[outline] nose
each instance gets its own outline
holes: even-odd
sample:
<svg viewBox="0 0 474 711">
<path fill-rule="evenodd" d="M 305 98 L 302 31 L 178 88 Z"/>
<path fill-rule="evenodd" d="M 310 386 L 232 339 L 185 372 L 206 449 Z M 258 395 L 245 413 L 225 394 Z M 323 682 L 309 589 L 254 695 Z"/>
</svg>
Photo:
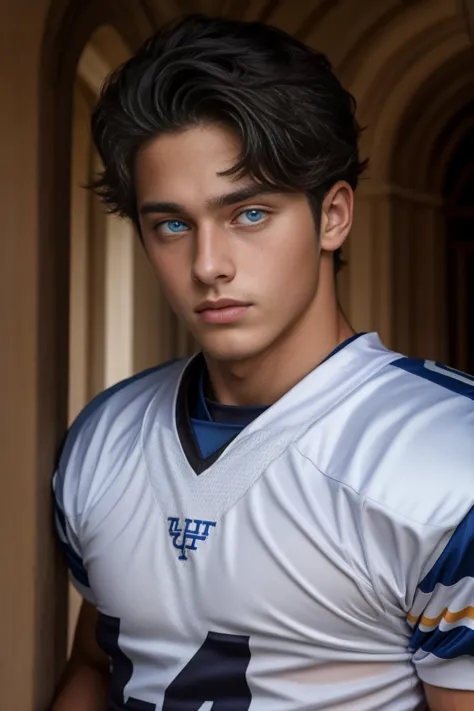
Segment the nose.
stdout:
<svg viewBox="0 0 474 711">
<path fill-rule="evenodd" d="M 194 281 L 210 286 L 220 281 L 225 282 L 232 281 L 236 271 L 231 239 L 226 230 L 214 224 L 200 226 L 195 235 L 195 249 L 192 267 Z"/>
</svg>

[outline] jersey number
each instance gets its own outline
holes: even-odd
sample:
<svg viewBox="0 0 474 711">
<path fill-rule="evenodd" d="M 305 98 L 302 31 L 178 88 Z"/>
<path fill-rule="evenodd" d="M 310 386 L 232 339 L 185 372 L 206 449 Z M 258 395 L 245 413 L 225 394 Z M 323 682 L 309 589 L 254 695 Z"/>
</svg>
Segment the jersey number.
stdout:
<svg viewBox="0 0 474 711">
<path fill-rule="evenodd" d="M 206 701 L 212 702 L 212 711 L 248 711 L 251 701 L 251 693 L 246 680 L 246 673 L 250 660 L 250 648 L 248 636 L 209 632 L 203 644 L 168 687 L 165 693 L 162 711 L 198 711 Z M 130 697 L 124 702 L 125 688 L 133 674 L 133 663 L 119 647 L 120 619 L 100 614 L 97 635 L 99 644 L 113 661 L 107 711 L 158 711 L 155 704 Z"/>
</svg>

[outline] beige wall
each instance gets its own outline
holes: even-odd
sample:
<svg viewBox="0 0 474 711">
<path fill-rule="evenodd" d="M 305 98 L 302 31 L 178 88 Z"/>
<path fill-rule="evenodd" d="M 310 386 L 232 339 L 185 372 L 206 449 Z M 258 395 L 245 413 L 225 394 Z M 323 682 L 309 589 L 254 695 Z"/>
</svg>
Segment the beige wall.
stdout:
<svg viewBox="0 0 474 711">
<path fill-rule="evenodd" d="M 58 444 L 67 424 L 69 283 L 70 169 L 73 117 L 73 93 L 78 59 L 98 25 L 113 24 L 132 50 L 164 16 L 174 14 L 173 2 L 118 0 L 0 0 L 0 46 L 0 197 L 0 369 L 3 387 L 0 409 L 0 559 L 2 567 L 0 594 L 0 681 L 3 707 L 9 711 L 44 711 L 65 656 L 67 583 L 64 568 L 57 557 L 50 526 L 50 477 Z M 436 357 L 444 351 L 441 195 L 442 156 L 432 158 L 432 146 L 454 112 L 473 96 L 469 42 L 457 0 L 431 0 L 429 13 L 424 3 L 367 0 L 362 14 L 352 0 L 332 4 L 314 1 L 313 28 L 305 38 L 330 54 L 345 84 L 357 94 L 362 122 L 369 124 L 362 146 L 374 158 L 369 180 L 362 187 L 357 203 L 358 212 L 349 251 L 350 262 L 341 289 L 349 314 L 359 329 L 379 329 L 389 345 Z M 178 352 L 189 350 L 189 338 L 175 327 L 160 299 L 136 239 L 132 249 L 133 312 L 130 317 L 133 335 L 132 368 L 140 368 Z M 256 0 L 248 5 L 247 17 L 266 7 L 276 9 L 265 18 L 303 35 L 310 22 L 303 22 L 291 3 L 270 5 Z M 72 255 L 87 251 L 86 224 L 81 222 L 86 196 L 76 193 L 72 205 L 77 234 Z M 86 386 L 85 375 L 73 385 L 71 409 L 77 409 L 88 388 L 99 388 L 106 375 L 97 367 L 92 385 Z M 91 307 L 76 300 L 75 327 L 80 331 Z M 79 350 L 72 355 L 71 367 L 85 373 L 87 352 Z M 72 270 L 73 294 L 77 294 L 86 276 L 77 263 Z M 103 320 L 98 316 L 91 348 L 100 349 Z M 85 135 L 76 137 L 79 146 L 84 141 L 84 161 L 88 160 Z M 157 341 L 152 330 L 158 322 L 160 335 Z M 309 13 L 308 3 L 301 4 L 302 12 Z"/>
<path fill-rule="evenodd" d="M 50 516 L 50 479 L 57 448 L 67 421 L 68 272 L 68 170 L 74 66 L 84 42 L 105 3 L 80 3 L 85 15 L 81 21 L 61 14 L 68 3 L 56 1 L 47 25 L 48 4 L 47 0 L 3 0 L 0 4 L 0 95 L 3 99 L 0 114 L 1 157 L 0 166 L 0 213 L 3 230 L 0 252 L 0 367 L 2 375 L 2 400 L 0 414 L 0 558 L 2 566 L 2 585 L 0 589 L 0 626 L 3 635 L 0 650 L 0 682 L 2 689 L 2 707 L 11 711 L 40 711 L 45 709 L 64 658 L 66 642 L 66 577 L 63 565 L 59 565 L 51 533 Z M 108 3 L 111 19 L 119 16 L 133 46 L 151 30 L 138 12 L 135 21 L 120 11 L 120 2 Z M 57 32 L 63 20 L 77 36 L 68 41 Z M 45 30 L 56 43 L 47 52 L 42 51 Z"/>
<path fill-rule="evenodd" d="M 89 349 L 90 331 L 90 313 L 91 305 L 90 284 L 91 280 L 90 265 L 92 248 L 91 241 L 91 215 L 92 201 L 90 193 L 82 188 L 91 177 L 93 160 L 89 126 L 90 116 L 90 104 L 85 94 L 84 88 L 78 80 L 74 93 L 71 180 L 71 216 L 70 281 L 69 334 L 68 421 L 71 422 L 78 414 L 90 397 L 89 379 L 90 357 Z"/>
<path fill-rule="evenodd" d="M 2 20 L 0 24 L 0 129 L 1 143 L 0 180 L 2 237 L 0 241 L 0 371 L 2 375 L 2 399 L 0 419 L 0 557 L 2 568 L 2 584 L 0 588 L 0 628 L 3 634 L 0 649 L 0 682 L 2 689 L 2 705 L 14 711 L 22 711 L 39 708 L 48 696 L 54 665 L 55 645 L 50 640 L 55 628 L 55 596 L 62 588 L 55 570 L 49 532 L 45 516 L 48 483 L 45 471 L 50 469 L 58 433 L 56 423 L 64 414 L 64 404 L 48 393 L 48 360 L 54 362 L 54 343 L 48 349 L 40 337 L 38 320 L 39 250 L 39 231 L 38 208 L 40 196 L 38 181 L 39 163 L 38 145 L 39 111 L 38 71 L 43 30 L 48 3 L 44 0 L 20 0 L 1 4 Z"/>
</svg>

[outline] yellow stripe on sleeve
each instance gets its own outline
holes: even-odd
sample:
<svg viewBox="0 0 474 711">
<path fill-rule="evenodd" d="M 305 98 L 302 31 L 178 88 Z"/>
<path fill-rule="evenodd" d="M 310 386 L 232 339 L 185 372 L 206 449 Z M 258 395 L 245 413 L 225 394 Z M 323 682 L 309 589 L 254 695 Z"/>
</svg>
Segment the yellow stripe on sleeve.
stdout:
<svg viewBox="0 0 474 711">
<path fill-rule="evenodd" d="M 443 619 L 448 623 L 453 623 L 465 618 L 474 620 L 474 606 L 468 606 L 458 612 L 453 612 L 446 608 L 442 611 L 440 615 L 435 618 L 430 618 L 424 615 L 420 618 L 408 613 L 407 618 L 410 623 L 414 625 L 418 622 L 425 627 L 433 628 L 439 625 L 439 624 Z"/>
</svg>

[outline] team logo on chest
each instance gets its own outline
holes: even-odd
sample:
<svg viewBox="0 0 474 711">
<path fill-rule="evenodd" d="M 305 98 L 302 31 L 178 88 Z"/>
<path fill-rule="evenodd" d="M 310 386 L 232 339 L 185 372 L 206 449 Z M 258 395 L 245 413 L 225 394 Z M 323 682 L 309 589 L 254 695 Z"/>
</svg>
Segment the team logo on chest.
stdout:
<svg viewBox="0 0 474 711">
<path fill-rule="evenodd" d="M 197 550 L 197 543 L 208 539 L 211 527 L 216 527 L 216 522 L 185 518 L 184 525 L 180 525 L 180 519 L 177 517 L 168 517 L 169 525 L 169 533 L 172 539 L 174 548 L 180 551 L 179 560 L 188 560 L 187 551 L 193 551 Z"/>
</svg>

